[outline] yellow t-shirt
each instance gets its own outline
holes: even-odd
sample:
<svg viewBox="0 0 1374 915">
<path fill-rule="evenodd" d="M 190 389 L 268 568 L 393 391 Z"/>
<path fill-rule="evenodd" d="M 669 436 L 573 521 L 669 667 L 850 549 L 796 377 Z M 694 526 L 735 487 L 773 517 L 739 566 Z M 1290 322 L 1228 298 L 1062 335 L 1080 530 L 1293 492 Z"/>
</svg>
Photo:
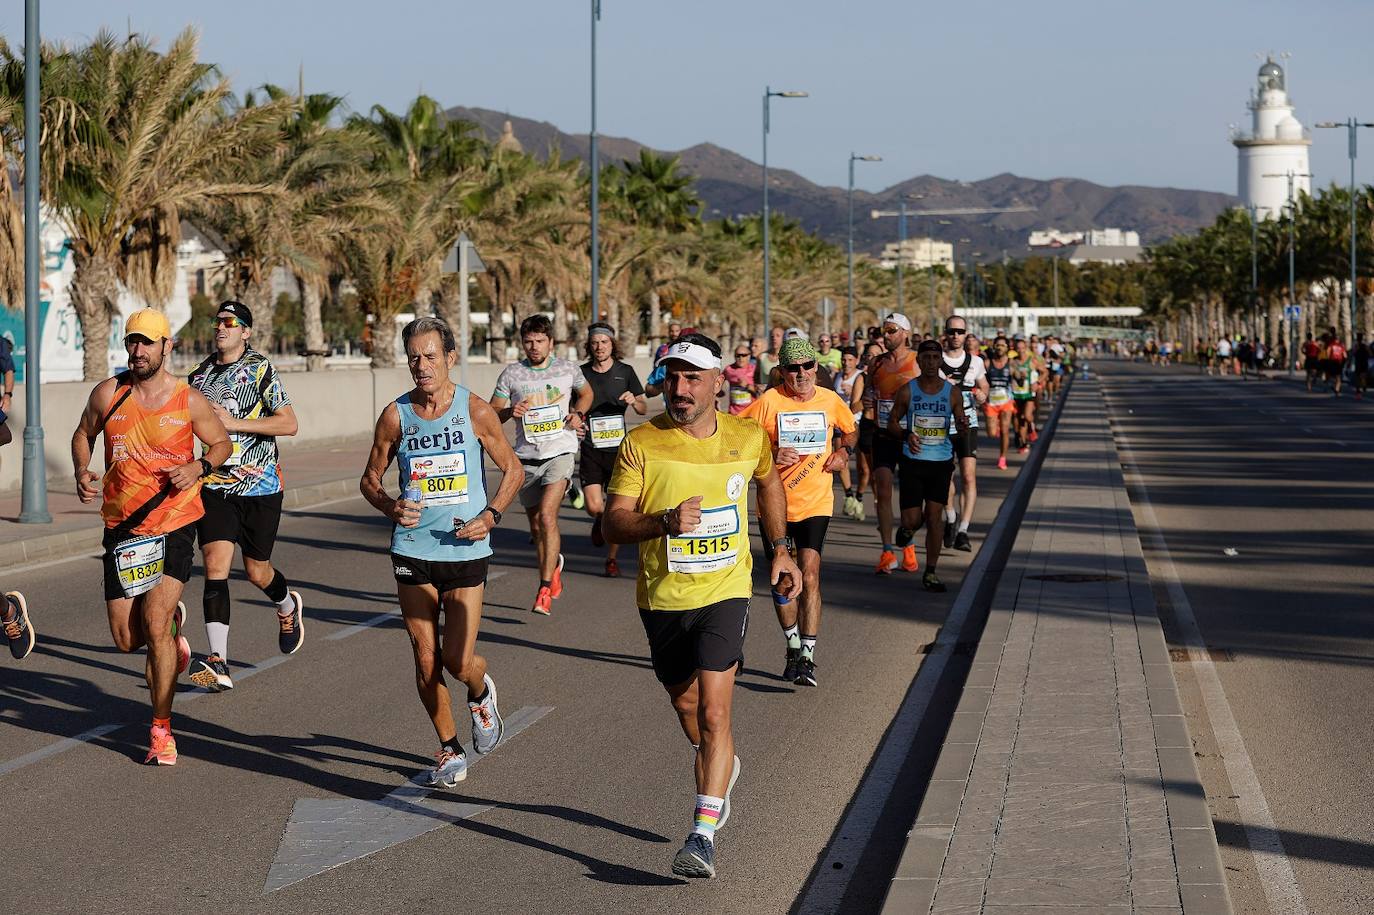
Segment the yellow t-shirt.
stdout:
<svg viewBox="0 0 1374 915">
<path fill-rule="evenodd" d="M 752 565 L 748 527 L 748 482 L 765 477 L 772 467 L 772 454 L 765 437 L 756 422 L 722 413 L 716 415 L 717 429 L 708 439 L 696 439 L 679 429 L 665 413 L 630 430 L 621 445 L 608 489 L 609 494 L 634 497 L 639 513 L 659 514 L 694 496 L 702 496 L 703 522 L 693 533 L 678 537 L 659 537 L 639 543 L 640 572 L 637 584 L 637 604 L 643 609 L 669 611 L 695 610 L 727 599 L 748 598 L 752 595 Z"/>
<path fill-rule="evenodd" d="M 787 499 L 787 520 L 791 522 L 833 514 L 833 473 L 821 470 L 832 452 L 832 429 L 848 434 L 857 428 L 853 413 L 833 390 L 817 387 L 808 401 L 800 402 L 786 395 L 782 388 L 770 389 L 740 414 L 758 422 L 775 447 L 791 447 L 803 453 L 801 460 L 786 468 L 779 468 Z"/>
</svg>

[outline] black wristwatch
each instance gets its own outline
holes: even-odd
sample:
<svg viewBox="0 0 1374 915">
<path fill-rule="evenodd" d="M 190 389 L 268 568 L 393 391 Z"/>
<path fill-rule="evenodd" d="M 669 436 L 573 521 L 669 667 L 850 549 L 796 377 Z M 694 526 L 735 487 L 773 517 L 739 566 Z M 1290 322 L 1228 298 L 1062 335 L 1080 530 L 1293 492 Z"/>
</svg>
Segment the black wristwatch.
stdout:
<svg viewBox="0 0 1374 915">
<path fill-rule="evenodd" d="M 202 478 L 209 476 L 213 472 L 214 468 L 206 458 L 202 458 L 198 460 L 202 467 L 202 472 L 200 476 Z"/>
<path fill-rule="evenodd" d="M 490 512 L 493 518 L 493 527 L 500 525 L 502 518 L 502 513 L 490 505 L 484 510 Z"/>
<path fill-rule="evenodd" d="M 795 554 L 796 549 L 794 539 L 788 535 L 772 540 L 772 546 L 775 550 L 780 547 L 785 548 L 789 554 Z"/>
</svg>

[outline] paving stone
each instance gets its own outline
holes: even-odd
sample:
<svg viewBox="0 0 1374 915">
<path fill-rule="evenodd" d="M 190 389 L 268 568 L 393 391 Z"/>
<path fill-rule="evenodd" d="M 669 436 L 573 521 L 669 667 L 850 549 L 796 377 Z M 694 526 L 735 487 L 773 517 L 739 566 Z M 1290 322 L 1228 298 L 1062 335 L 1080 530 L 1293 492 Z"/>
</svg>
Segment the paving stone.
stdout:
<svg viewBox="0 0 1374 915">
<path fill-rule="evenodd" d="M 932 879 L 894 879 L 889 886 L 888 892 L 883 904 L 882 911 L 885 915 L 927 915 L 935 892 L 936 881 Z"/>
<path fill-rule="evenodd" d="M 986 883 L 986 905 L 1015 905 L 1045 906 L 1056 905 L 1104 907 L 1108 906 L 1130 906 L 1131 900 L 1127 879 L 1087 879 L 1077 878 L 1008 880 L 992 877 Z"/>
</svg>

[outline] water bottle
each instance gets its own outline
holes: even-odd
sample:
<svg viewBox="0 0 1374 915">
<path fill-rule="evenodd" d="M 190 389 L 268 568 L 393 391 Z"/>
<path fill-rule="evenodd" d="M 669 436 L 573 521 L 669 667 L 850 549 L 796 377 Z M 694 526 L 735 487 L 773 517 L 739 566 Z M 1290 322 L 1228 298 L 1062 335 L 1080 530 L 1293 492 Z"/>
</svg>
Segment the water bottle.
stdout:
<svg viewBox="0 0 1374 915">
<path fill-rule="evenodd" d="M 417 511 L 423 511 L 423 494 L 418 476 L 412 476 L 407 485 L 401 497 L 406 501 L 417 505 Z"/>
</svg>

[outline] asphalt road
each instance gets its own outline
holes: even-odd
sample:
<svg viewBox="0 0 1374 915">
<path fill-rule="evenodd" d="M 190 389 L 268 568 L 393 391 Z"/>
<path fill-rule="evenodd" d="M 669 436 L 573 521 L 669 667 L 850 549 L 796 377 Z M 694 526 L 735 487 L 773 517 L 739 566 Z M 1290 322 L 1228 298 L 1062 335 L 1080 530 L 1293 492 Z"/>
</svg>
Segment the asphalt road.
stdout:
<svg viewBox="0 0 1374 915">
<path fill-rule="evenodd" d="M 821 687 L 811 690 L 779 682 L 783 645 L 764 586 L 757 587 L 744 672 L 736 697 L 736 734 L 744 769 L 734 795 L 734 817 L 718 839 L 719 879 L 685 884 L 668 867 L 692 820 L 691 754 L 652 672 L 633 597 L 634 551 L 622 552 L 623 580 L 604 580 L 585 515 L 564 506 L 566 589 L 549 619 L 529 613 L 536 578 L 523 518 L 512 511 L 499 531 L 479 650 L 490 662 L 505 716 L 529 723 L 454 790 L 410 806 L 391 794 L 431 761 L 436 741 L 414 691 L 409 647 L 395 612 L 385 521 L 357 498 L 286 515 L 275 560 L 307 602 L 306 644 L 298 656 L 279 658 L 272 609 L 236 572 L 231 652 L 238 660 L 235 691 L 212 696 L 183 681 L 173 712 L 181 762 L 172 770 L 141 766 L 149 714 L 141 654 L 122 655 L 109 645 L 97 559 L 79 558 L 6 575 L 4 587 L 26 591 L 39 634 L 38 648 L 22 665 L 0 659 L 0 835 L 5 836 L 4 894 L 15 911 L 342 912 L 466 909 L 493 912 L 787 912 L 802 893 L 859 783 L 952 600 L 972 554 L 955 553 L 940 564 L 951 593 L 926 595 L 914 575 L 873 576 L 877 545 L 872 522 L 833 521 L 824 565 L 826 613 L 817 655 Z M 845 911 L 871 911 L 881 901 L 920 789 L 905 782 L 891 799 L 865 857 L 856 861 Z M 991 519 L 1014 476 L 986 463 L 979 519 Z M 186 589 L 193 649 L 205 651 L 197 577 Z M 304 880 L 279 879 L 309 865 L 312 856 L 356 858 Z M 388 794 L 394 817 L 373 817 Z M 269 893 L 269 874 L 285 885 Z"/>
<path fill-rule="evenodd" d="M 1191 368 L 1105 362 L 1094 363 L 1105 383 L 1118 442 L 1129 446 L 1165 543 L 1216 670 L 1308 913 L 1374 912 L 1374 784 L 1370 772 L 1374 741 L 1367 714 L 1374 699 L 1374 584 L 1369 565 L 1374 546 L 1374 407 L 1312 394 L 1286 382 L 1204 377 Z M 1176 670 L 1237 913 L 1264 912 L 1271 909 L 1246 833 L 1241 804 L 1256 801 L 1231 782 L 1191 664 L 1178 664 Z M 1171 644 L 1179 639 L 1179 622 L 1158 574 L 1160 555 L 1145 549 Z M 1139 492 L 1132 494 L 1140 521 Z"/>
</svg>

